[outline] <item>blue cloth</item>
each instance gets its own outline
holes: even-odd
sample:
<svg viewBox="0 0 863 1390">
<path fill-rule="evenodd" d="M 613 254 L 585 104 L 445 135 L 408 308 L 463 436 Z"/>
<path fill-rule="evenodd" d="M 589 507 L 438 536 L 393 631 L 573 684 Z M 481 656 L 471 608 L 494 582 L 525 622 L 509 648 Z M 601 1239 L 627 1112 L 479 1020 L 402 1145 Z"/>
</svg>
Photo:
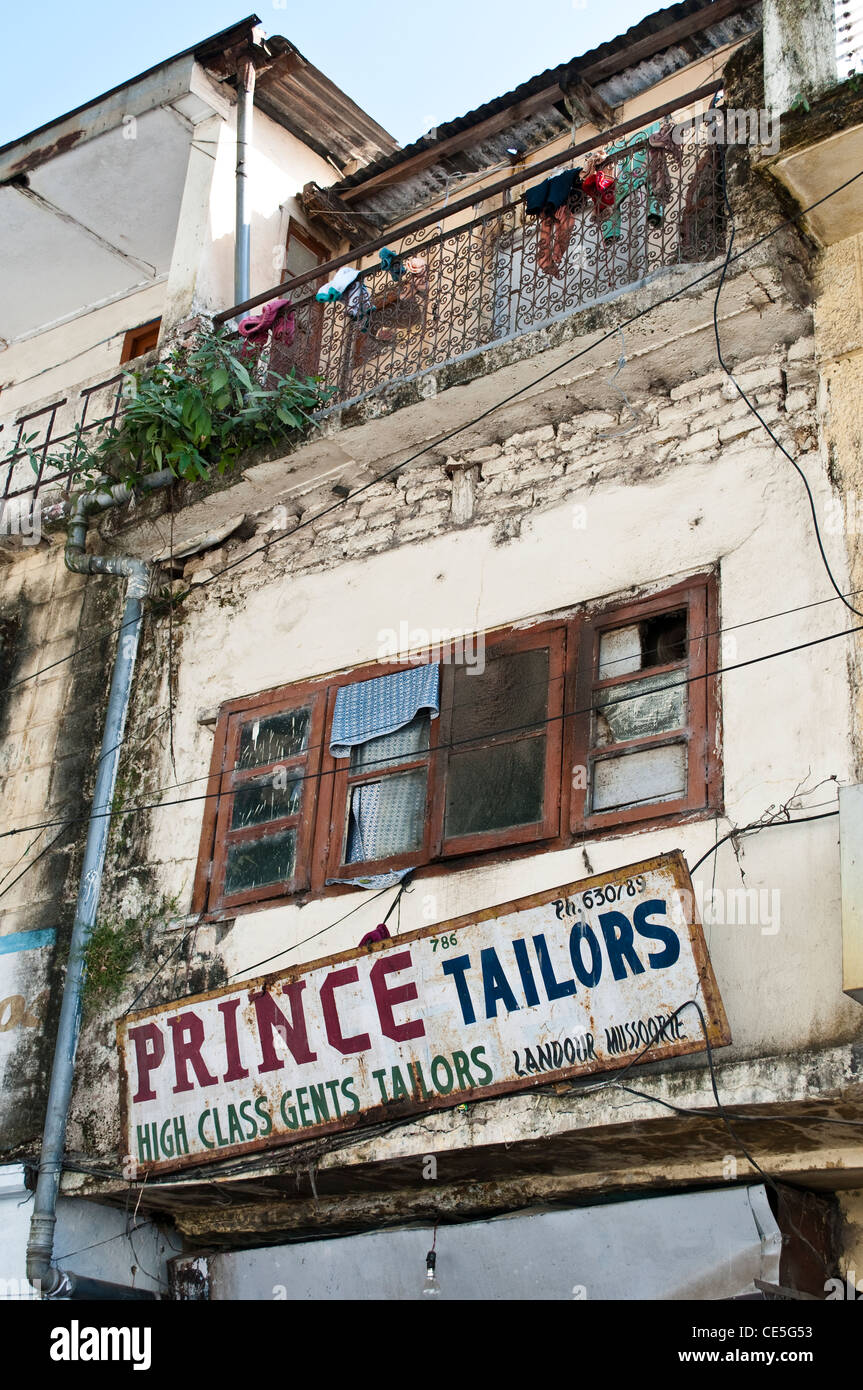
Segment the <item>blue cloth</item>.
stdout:
<svg viewBox="0 0 863 1390">
<path fill-rule="evenodd" d="M 333 757 L 348 757 L 353 747 L 395 732 L 411 722 L 421 710 L 429 709 L 432 719 L 439 714 L 439 662 L 410 668 L 365 681 L 343 686 L 337 691 L 330 741 L 330 752 Z"/>
<path fill-rule="evenodd" d="M 383 266 L 389 273 L 394 281 L 400 280 L 404 273 L 404 267 L 399 256 L 389 248 L 385 247 L 379 251 L 379 257 Z"/>
<path fill-rule="evenodd" d="M 580 195 L 581 185 L 581 167 L 572 170 L 568 170 L 545 180 L 527 191 L 525 195 L 525 210 L 530 215 L 540 214 L 546 209 L 556 210 L 571 198 Z"/>
<path fill-rule="evenodd" d="M 353 749 L 363 747 L 363 754 L 356 757 L 357 769 L 391 766 L 408 760 L 428 746 L 421 715 L 439 716 L 439 662 L 341 687 L 337 694 L 329 749 L 334 757 L 349 757 Z M 358 864 L 409 852 L 421 842 L 427 791 L 426 775 L 416 773 L 392 774 L 378 781 L 355 785 L 351 794 L 345 864 Z M 413 870 L 412 866 L 382 874 L 357 876 L 346 881 L 368 890 L 393 886 Z"/>
</svg>

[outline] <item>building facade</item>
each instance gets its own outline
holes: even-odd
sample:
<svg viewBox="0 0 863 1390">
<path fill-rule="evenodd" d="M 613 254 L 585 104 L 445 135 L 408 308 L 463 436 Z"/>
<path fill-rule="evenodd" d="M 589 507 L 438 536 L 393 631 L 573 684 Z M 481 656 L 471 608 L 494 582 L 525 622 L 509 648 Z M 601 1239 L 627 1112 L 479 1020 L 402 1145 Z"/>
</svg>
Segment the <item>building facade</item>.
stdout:
<svg viewBox="0 0 863 1390">
<path fill-rule="evenodd" d="M 0 1126 L 10 1211 L 7 1263 L 23 1289 L 27 1207 L 17 1205 L 36 1175 L 67 962 L 86 890 L 96 902 L 50 1267 L 170 1298 L 419 1297 L 431 1245 L 444 1294 L 461 1297 L 731 1297 L 777 1287 L 824 1296 L 856 1266 L 861 1206 L 859 898 L 855 890 L 860 755 L 858 496 L 862 94 L 822 58 L 832 7 L 687 0 L 402 149 L 286 42 L 243 24 L 0 153 L 21 271 L 3 330 L 4 518 L 0 756 L 7 835 L 0 841 L 4 1082 Z M 116 472 L 77 510 L 76 439 L 111 438 L 157 363 L 184 361 L 216 328 L 249 378 L 245 406 L 292 374 L 323 388 L 312 412 L 205 477 L 163 477 L 160 458 L 138 458 L 131 484 Z M 114 742 L 101 740 L 121 657 L 129 669 L 129 705 Z M 132 648 L 121 580 L 145 571 L 144 614 Z M 91 882 L 94 785 L 98 822 L 109 834 L 97 885 Z M 116 753 L 117 775 L 100 810 L 98 772 Z M 634 1244 L 677 1272 L 660 1282 Z M 798 25 L 819 43 L 788 44 Z"/>
</svg>

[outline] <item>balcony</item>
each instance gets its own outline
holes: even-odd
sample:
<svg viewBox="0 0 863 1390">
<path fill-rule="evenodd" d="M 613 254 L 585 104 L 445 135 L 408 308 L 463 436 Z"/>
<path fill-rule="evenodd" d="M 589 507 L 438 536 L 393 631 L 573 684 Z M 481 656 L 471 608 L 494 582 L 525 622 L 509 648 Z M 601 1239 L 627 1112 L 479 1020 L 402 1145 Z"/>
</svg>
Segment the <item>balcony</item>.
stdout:
<svg viewBox="0 0 863 1390">
<path fill-rule="evenodd" d="M 527 213 L 523 193 L 540 182 L 536 170 L 509 181 L 500 206 L 453 228 L 408 227 L 390 234 L 396 256 L 387 268 L 379 259 L 362 269 L 337 303 L 319 303 L 307 274 L 256 299 L 278 295 L 292 299 L 293 341 L 274 341 L 261 355 L 260 370 L 318 376 L 330 387 L 329 408 L 359 401 L 386 386 L 396 385 L 554 323 L 610 299 L 667 268 L 714 260 L 726 247 L 718 148 L 691 139 L 657 144 L 645 132 L 616 141 L 610 153 L 594 150 L 577 161 L 587 168 L 592 153 L 608 201 L 598 202 L 598 193 L 579 193 L 555 215 Z M 216 317 L 226 322 L 237 314 L 234 308 Z M 551 175 L 574 163 L 572 153 Z M 316 272 L 325 279 L 337 261 Z"/>
<path fill-rule="evenodd" d="M 613 130 L 602 147 L 586 142 L 450 205 L 389 233 L 391 255 L 380 258 L 384 238 L 213 316 L 225 324 L 278 296 L 291 301 L 287 333 L 255 348 L 258 378 L 291 372 L 321 378 L 329 389 L 326 413 L 547 328 L 678 267 L 713 261 L 726 248 L 720 152 L 679 116 L 716 91 L 714 84 Z M 74 486 L 75 439 L 111 427 L 122 409 L 124 377 L 120 374 L 36 407 L 8 422 L 3 436 L 13 446 L 0 461 L 0 505 L 17 498 L 19 508 L 41 494 L 64 495 Z M 573 168 L 581 171 L 566 202 L 556 211 L 530 212 L 524 196 L 541 183 Z M 322 304 L 315 296 L 319 286 L 342 266 L 366 261 L 340 299 Z M 23 446 L 29 438 L 29 450 L 36 450 L 36 473 Z M 57 455 L 66 452 L 69 466 L 57 467 Z M 491 201 L 499 205 L 471 216 Z"/>
</svg>

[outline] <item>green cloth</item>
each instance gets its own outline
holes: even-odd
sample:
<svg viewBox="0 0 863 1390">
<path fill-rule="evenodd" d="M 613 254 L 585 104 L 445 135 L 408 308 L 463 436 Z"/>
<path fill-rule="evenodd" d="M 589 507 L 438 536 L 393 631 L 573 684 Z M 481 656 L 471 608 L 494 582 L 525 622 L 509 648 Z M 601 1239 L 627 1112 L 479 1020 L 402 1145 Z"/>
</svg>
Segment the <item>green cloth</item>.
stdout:
<svg viewBox="0 0 863 1390">
<path fill-rule="evenodd" d="M 621 234 L 621 204 L 633 193 L 647 185 L 647 217 L 661 220 L 664 215 L 664 203 L 651 188 L 649 182 L 650 165 L 646 143 L 648 137 L 659 132 L 661 123 L 658 121 L 607 148 L 607 156 L 613 156 L 629 151 L 620 161 L 616 169 L 615 206 L 601 225 L 603 239 L 607 241 L 619 238 Z M 638 144 L 640 148 L 629 148 Z"/>
</svg>

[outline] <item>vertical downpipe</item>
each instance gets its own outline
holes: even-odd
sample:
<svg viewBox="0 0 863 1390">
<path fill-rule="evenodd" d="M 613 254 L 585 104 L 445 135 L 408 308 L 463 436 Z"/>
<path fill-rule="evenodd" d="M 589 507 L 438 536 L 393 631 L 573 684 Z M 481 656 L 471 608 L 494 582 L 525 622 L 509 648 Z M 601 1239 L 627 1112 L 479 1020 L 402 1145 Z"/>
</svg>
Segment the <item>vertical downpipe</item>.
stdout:
<svg viewBox="0 0 863 1390">
<path fill-rule="evenodd" d="M 27 1278 L 45 1296 L 75 1296 L 75 1286 L 89 1290 L 89 1297 L 152 1298 L 147 1292 L 77 1278 L 56 1267 L 53 1262 L 56 1209 L 80 1032 L 87 949 L 96 922 L 111 821 L 111 812 L 143 619 L 143 604 L 151 579 L 151 566 L 135 558 L 88 555 L 85 550 L 87 513 L 126 502 L 131 494 L 124 484 L 80 496 L 72 502 L 66 551 L 66 566 L 77 573 L 114 575 L 126 579 L 126 598 L 114 663 L 80 879 L 47 1102 L 40 1161 L 27 1250 Z M 166 486 L 173 478 L 167 470 L 146 479 L 148 488 Z"/>
<path fill-rule="evenodd" d="M 234 303 L 239 304 L 250 298 L 250 214 L 248 200 L 248 183 L 247 162 L 252 147 L 255 69 L 252 59 L 248 57 L 240 61 L 237 72 L 238 100 L 237 106 L 236 161 L 236 210 L 234 276 Z"/>
</svg>

